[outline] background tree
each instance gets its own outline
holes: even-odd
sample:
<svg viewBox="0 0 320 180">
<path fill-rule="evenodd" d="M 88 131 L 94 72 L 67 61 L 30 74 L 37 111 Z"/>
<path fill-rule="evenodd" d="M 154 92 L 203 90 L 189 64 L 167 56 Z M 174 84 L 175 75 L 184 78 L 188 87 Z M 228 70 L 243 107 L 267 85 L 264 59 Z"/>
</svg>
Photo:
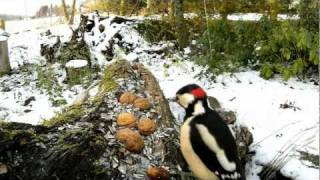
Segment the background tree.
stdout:
<svg viewBox="0 0 320 180">
<path fill-rule="evenodd" d="M 183 7 L 183 0 L 175 0 L 175 14 L 176 34 L 177 38 L 180 48 L 185 48 L 188 42 L 188 37 L 185 20 L 183 14 L 184 14 Z"/>
<path fill-rule="evenodd" d="M 170 20 L 174 20 L 175 12 L 175 1 L 174 0 L 170 0 L 168 3 L 168 12 L 170 19 Z"/>
<path fill-rule="evenodd" d="M 149 14 L 153 13 L 155 2 L 154 0 L 147 0 L 147 14 Z"/>
<path fill-rule="evenodd" d="M 273 21 L 276 21 L 277 20 L 277 16 L 279 12 L 280 8 L 280 4 L 278 0 L 268 0 L 269 12 L 270 19 Z"/>
<path fill-rule="evenodd" d="M 76 4 L 76 0 L 73 0 L 72 2 L 71 11 L 70 15 L 69 15 L 65 1 L 66 0 L 61 0 L 62 2 L 62 6 L 64 14 L 64 15 L 66 22 L 70 23 L 68 24 L 73 24 L 74 20 L 74 17 L 76 9 L 75 8 Z"/>
<path fill-rule="evenodd" d="M 72 4 L 71 13 L 69 21 L 69 24 L 73 24 L 74 20 L 74 19 L 76 8 L 75 9 L 76 4 L 76 0 L 73 0 Z"/>
<path fill-rule="evenodd" d="M 62 4 L 62 9 L 63 7 L 64 16 L 67 23 L 69 21 L 69 17 L 66 5 L 65 0 L 61 0 Z"/>
<path fill-rule="evenodd" d="M 121 0 L 120 5 L 120 15 L 124 16 L 126 14 L 127 8 L 127 0 Z"/>
</svg>

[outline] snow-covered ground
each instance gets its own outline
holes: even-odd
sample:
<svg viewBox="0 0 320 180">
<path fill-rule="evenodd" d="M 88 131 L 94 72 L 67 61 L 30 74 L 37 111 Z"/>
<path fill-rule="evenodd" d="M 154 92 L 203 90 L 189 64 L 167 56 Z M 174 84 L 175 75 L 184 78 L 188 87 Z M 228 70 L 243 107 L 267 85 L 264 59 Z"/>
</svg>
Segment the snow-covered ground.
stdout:
<svg viewBox="0 0 320 180">
<path fill-rule="evenodd" d="M 236 112 L 238 122 L 248 127 L 253 134 L 254 141 L 250 149 L 256 153 L 246 168 L 247 178 L 250 180 L 256 180 L 260 178 L 256 175 L 261 171 L 263 165 L 270 163 L 280 167 L 283 174 L 297 180 L 317 179 L 319 176 L 318 168 L 313 167 L 309 162 L 300 160 L 301 155 L 297 152 L 302 150 L 319 156 L 319 86 L 312 83 L 306 83 L 293 79 L 287 82 L 283 82 L 279 77 L 272 80 L 265 80 L 260 77 L 258 72 L 254 71 L 249 71 L 232 74 L 227 73 L 217 76 L 215 82 L 211 79 L 210 74 L 204 75 L 204 68 L 189 61 L 172 62 L 172 60 L 177 58 L 182 59 L 187 55 L 188 49 L 172 58 L 165 57 L 164 54 L 157 55 L 144 53 L 144 50 L 153 49 L 157 49 L 169 45 L 164 44 L 156 46 L 152 46 L 144 42 L 138 35 L 129 28 L 120 31 L 127 43 L 131 43 L 140 42 L 132 53 L 127 54 L 127 59 L 138 59 L 148 67 L 158 80 L 163 91 L 166 97 L 170 99 L 174 97 L 177 90 L 186 84 L 195 83 L 207 89 L 208 94 L 215 97 L 221 102 L 223 107 Z M 184 113 L 182 109 L 174 103 L 170 104 L 175 117 L 181 121 Z M 280 108 L 286 104 L 291 104 L 293 108 Z"/>
<path fill-rule="evenodd" d="M 301 155 L 297 151 L 305 151 L 319 156 L 319 87 L 310 82 L 303 82 L 293 79 L 284 83 L 279 77 L 272 80 L 265 80 L 260 77 L 258 72 L 250 70 L 233 74 L 228 73 L 220 75 L 213 82 L 211 74 L 206 72 L 204 67 L 199 66 L 188 60 L 189 49 L 174 53 L 170 58 L 163 53 L 158 54 L 151 51 L 173 47 L 169 42 L 163 42 L 156 44 L 147 43 L 130 25 L 110 25 L 110 18 L 97 23 L 106 25 L 106 32 L 100 33 L 97 26 L 93 29 L 95 36 L 86 36 L 86 41 L 89 45 L 93 41 L 101 43 L 90 46 L 91 51 L 98 60 L 97 64 L 108 64 L 102 56 L 101 51 L 105 46 L 109 46 L 108 42 L 117 31 L 121 35 L 124 46 L 130 45 L 130 50 L 126 55 L 120 46 L 115 46 L 117 55 L 131 61 L 137 59 L 151 70 L 158 80 L 165 95 L 168 99 L 174 97 L 176 91 L 185 84 L 196 83 L 205 88 L 209 95 L 216 97 L 226 109 L 237 112 L 237 122 L 248 127 L 253 134 L 254 141 L 250 148 L 255 154 L 246 167 L 247 179 L 252 180 L 260 179 L 256 174 L 261 170 L 263 165 L 273 162 L 273 164 L 286 162 L 280 166 L 283 174 L 298 180 L 308 180 L 318 179 L 319 171 L 308 162 L 300 159 Z M 49 101 L 48 95 L 41 93 L 32 82 L 36 75 L 35 71 L 29 75 L 30 84 L 20 84 L 21 73 L 11 75 L 0 78 L 0 118 L 10 121 L 16 121 L 37 124 L 44 118 L 51 118 L 60 107 L 53 107 Z M 41 40 L 40 33 L 46 29 L 38 29 L 28 32 L 14 34 L 9 38 L 10 58 L 13 68 L 17 70 L 24 65 L 32 63 L 39 64 L 45 60 L 40 55 L 40 44 Z M 60 25 L 52 28 L 53 34 L 65 35 L 66 40 L 71 31 L 65 26 Z M 64 96 L 69 104 L 74 100 L 81 87 L 64 92 Z M 183 115 L 183 110 L 174 103 L 169 103 L 174 115 L 181 122 Z M 35 96 L 35 100 L 26 107 L 22 103 L 31 96 Z M 10 90 L 3 91 L 8 84 Z M 285 108 L 288 104 L 290 108 Z M 25 111 L 27 109 L 32 111 Z"/>
<path fill-rule="evenodd" d="M 50 40 L 43 38 L 40 34 L 46 31 L 45 27 L 53 26 L 50 30 L 52 33 L 60 36 L 62 42 L 69 40 L 72 32 L 68 26 L 64 25 L 60 25 L 59 18 L 51 19 L 45 18 L 26 21 L 7 21 L 6 27 L 10 34 L 8 41 L 9 55 L 11 67 L 13 71 L 11 75 L 7 75 L 0 78 L 0 120 L 23 122 L 33 124 L 38 124 L 44 119 L 48 119 L 54 116 L 56 112 L 62 109 L 62 107 L 54 107 L 50 101 L 50 97 L 48 93 L 44 92 L 37 87 L 37 79 L 38 73 L 33 65 L 41 67 L 39 71 L 45 71 L 46 62 L 45 58 L 40 55 L 40 44 Z M 63 91 L 61 96 L 66 100 L 67 105 L 69 105 L 74 101 L 75 97 L 83 88 L 79 86 L 68 88 L 65 86 L 66 91 Z M 53 20 L 57 20 L 54 23 Z M 56 71 L 60 71 L 57 68 Z"/>
<path fill-rule="evenodd" d="M 18 20 L 6 21 L 6 30 L 11 33 L 16 33 L 26 31 L 30 31 L 30 30 L 46 28 L 51 26 L 63 23 L 63 17 L 46 17 L 44 18 L 32 19 Z"/>
</svg>

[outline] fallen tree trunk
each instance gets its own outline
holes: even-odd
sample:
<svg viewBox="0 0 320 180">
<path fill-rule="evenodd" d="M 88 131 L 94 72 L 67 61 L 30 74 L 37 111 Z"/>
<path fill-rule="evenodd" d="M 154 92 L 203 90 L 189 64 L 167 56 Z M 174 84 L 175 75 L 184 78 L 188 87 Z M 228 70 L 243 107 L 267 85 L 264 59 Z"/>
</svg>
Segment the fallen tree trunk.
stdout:
<svg viewBox="0 0 320 180">
<path fill-rule="evenodd" d="M 177 133 L 172 133 L 172 116 L 168 104 L 165 99 L 156 80 L 149 71 L 144 68 L 141 64 L 134 65 L 135 69 L 127 61 L 118 61 L 110 66 L 105 72 L 100 84 L 100 90 L 97 96 L 81 104 L 74 105 L 50 120 L 45 121 L 43 125 L 33 126 L 33 125 L 18 123 L 3 123 L 0 127 L 0 170 L 0 179 L 112 179 L 144 179 L 148 168 L 152 166 L 159 166 L 164 167 L 173 173 L 177 171 L 176 166 L 179 162 L 179 159 L 173 158 L 177 152 Z M 123 111 L 132 111 L 138 118 L 147 117 L 156 120 L 157 124 L 157 131 L 152 135 L 143 137 L 145 146 L 143 150 L 140 154 L 133 154 L 123 148 L 122 144 L 115 139 L 115 134 L 120 128 L 115 121 L 117 115 Z M 149 99 L 152 105 L 149 110 L 139 111 L 133 108 L 129 105 L 123 105 L 118 102 L 119 95 L 126 91 L 132 91 L 140 96 L 144 96 Z M 128 83 L 136 86 L 127 87 Z"/>
<path fill-rule="evenodd" d="M 178 131 L 167 101 L 164 96 L 156 79 L 142 64 L 136 63 L 131 64 L 126 61 L 121 60 L 113 63 L 105 70 L 99 85 L 99 91 L 96 96 L 92 97 L 80 104 L 76 104 L 66 109 L 41 125 L 36 126 L 19 123 L 0 123 L 0 179 L 25 179 L 99 179 L 147 179 L 147 170 L 151 167 L 161 167 L 161 172 L 167 176 L 163 171 L 167 171 L 172 179 L 182 179 L 188 169 L 179 150 Z M 148 118 L 154 120 L 156 127 L 154 132 L 150 135 L 136 135 L 142 138 L 142 152 L 132 152 L 121 142 L 117 140 L 116 135 L 122 128 L 118 123 L 117 116 L 124 112 L 129 112 L 134 115 L 139 123 L 141 119 Z M 120 104 L 120 96 L 125 92 L 129 92 L 149 101 L 150 105 L 142 110 L 135 104 Z M 135 134 L 139 133 L 139 129 L 135 126 L 130 128 Z M 189 175 L 186 179 L 195 179 Z"/>
</svg>

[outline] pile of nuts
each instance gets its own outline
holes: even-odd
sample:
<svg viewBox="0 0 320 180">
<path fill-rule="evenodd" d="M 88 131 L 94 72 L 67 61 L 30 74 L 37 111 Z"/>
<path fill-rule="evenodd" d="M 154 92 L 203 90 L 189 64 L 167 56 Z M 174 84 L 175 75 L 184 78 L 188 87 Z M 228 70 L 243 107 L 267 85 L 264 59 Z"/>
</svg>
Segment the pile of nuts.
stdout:
<svg viewBox="0 0 320 180">
<path fill-rule="evenodd" d="M 144 142 L 141 135 L 147 136 L 152 134 L 156 129 L 156 123 L 154 120 L 147 118 L 142 118 L 138 121 L 134 114 L 127 112 L 123 112 L 118 115 L 117 120 L 117 125 L 124 128 L 117 131 L 116 135 L 116 139 L 124 145 L 125 149 L 133 153 L 141 153 L 144 147 Z M 120 96 L 119 101 L 122 104 L 133 104 L 134 107 L 142 111 L 147 110 L 151 107 L 149 100 L 146 98 L 140 98 L 134 94 L 129 92 L 125 92 Z M 169 172 L 165 169 L 160 167 L 150 167 L 147 171 L 147 176 L 152 180 L 160 179 L 161 180 L 169 180 L 170 176 Z M 138 132 L 134 131 L 134 127 L 138 129 Z"/>
<path fill-rule="evenodd" d="M 141 136 L 142 135 L 151 135 L 156 129 L 156 125 L 155 121 L 147 118 L 142 119 L 138 122 L 137 123 L 137 119 L 133 113 L 125 112 L 120 114 L 119 114 L 117 118 L 117 124 L 121 127 L 125 127 L 125 129 L 121 129 L 117 132 L 116 136 L 117 140 L 124 144 L 125 148 L 129 151 L 135 153 L 141 153 L 144 147 L 144 142 Z M 138 97 L 134 94 L 129 92 L 125 92 L 120 96 L 119 101 L 122 104 L 133 104 L 134 106 L 140 110 L 148 110 L 150 107 L 150 103 L 148 99 L 146 98 L 140 98 Z M 137 127 L 139 131 L 139 133 L 129 128 L 135 128 Z"/>
</svg>

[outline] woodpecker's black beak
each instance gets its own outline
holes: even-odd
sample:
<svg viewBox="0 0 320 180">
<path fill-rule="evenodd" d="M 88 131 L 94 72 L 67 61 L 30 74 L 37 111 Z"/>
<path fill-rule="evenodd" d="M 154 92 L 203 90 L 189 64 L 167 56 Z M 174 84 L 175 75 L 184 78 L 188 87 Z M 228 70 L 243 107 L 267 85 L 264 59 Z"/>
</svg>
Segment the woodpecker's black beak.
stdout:
<svg viewBox="0 0 320 180">
<path fill-rule="evenodd" d="M 177 101 L 177 97 L 173 97 L 166 99 L 171 102 L 176 102 Z"/>
</svg>

